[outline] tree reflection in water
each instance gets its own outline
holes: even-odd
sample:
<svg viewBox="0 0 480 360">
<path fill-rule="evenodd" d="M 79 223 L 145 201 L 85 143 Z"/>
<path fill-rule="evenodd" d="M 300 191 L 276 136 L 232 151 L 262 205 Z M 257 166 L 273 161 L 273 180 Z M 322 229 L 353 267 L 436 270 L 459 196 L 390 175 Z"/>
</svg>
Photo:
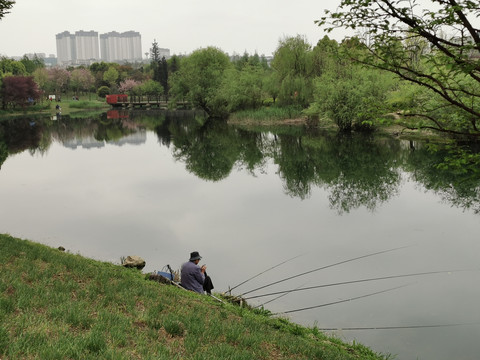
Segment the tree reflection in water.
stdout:
<svg viewBox="0 0 480 360">
<path fill-rule="evenodd" d="M 157 135 L 160 145 L 170 149 L 175 159 L 184 163 L 187 170 L 202 179 L 215 182 L 227 178 L 234 169 L 246 171 L 253 176 L 267 171 L 267 164 L 272 161 L 278 168 L 277 172 L 283 183 L 285 193 L 292 197 L 307 199 L 315 188 L 321 188 L 327 191 L 331 208 L 341 214 L 362 207 L 372 211 L 398 193 L 403 173 L 428 190 L 439 194 L 444 201 L 454 206 L 480 213 L 480 173 L 468 168 L 451 168 L 441 165 L 450 154 L 448 148 L 438 146 L 434 152 L 419 142 L 411 147 L 406 141 L 369 135 L 341 135 L 337 133 L 290 126 L 256 130 L 231 126 L 224 122 L 210 121 L 206 119 L 203 112 L 181 111 L 132 111 L 113 118 L 106 114 L 78 117 L 63 116 L 57 120 L 41 118 L 15 118 L 0 121 L 0 168 L 9 155 L 27 150 L 31 152 L 46 152 L 53 141 L 64 143 L 72 139 L 91 138 L 101 143 L 115 141 L 140 131 L 152 131 Z"/>
</svg>

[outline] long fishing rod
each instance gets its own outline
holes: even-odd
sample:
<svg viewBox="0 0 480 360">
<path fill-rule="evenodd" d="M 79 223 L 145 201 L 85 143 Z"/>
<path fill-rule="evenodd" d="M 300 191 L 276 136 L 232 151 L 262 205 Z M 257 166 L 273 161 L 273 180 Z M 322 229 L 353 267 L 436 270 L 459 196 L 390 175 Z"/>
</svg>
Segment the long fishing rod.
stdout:
<svg viewBox="0 0 480 360">
<path fill-rule="evenodd" d="M 322 270 L 332 267 L 350 262 L 361 259 L 381 254 L 398 250 L 403 249 L 410 246 L 404 246 L 400 247 L 381 251 L 364 255 L 357 257 L 345 260 L 318 268 L 288 277 L 262 286 L 246 292 L 239 296 L 243 297 L 245 295 L 258 290 L 263 289 L 270 286 L 295 278 L 311 273 Z"/>
<path fill-rule="evenodd" d="M 404 329 L 414 329 L 429 328 L 452 327 L 463 326 L 476 325 L 480 324 L 480 322 L 474 322 L 470 323 L 462 323 L 444 324 L 422 325 L 416 325 L 394 326 L 387 326 L 365 327 L 355 327 L 333 328 L 317 328 L 318 330 L 323 331 L 347 331 L 370 330 L 381 330 Z"/>
<path fill-rule="evenodd" d="M 298 255 L 296 256 L 281 262 L 281 263 L 275 265 L 251 277 L 235 286 L 231 288 L 229 288 L 229 292 L 230 292 L 236 288 L 261 275 L 282 265 L 297 258 L 301 256 L 303 256 L 303 253 L 302 255 Z"/>
<path fill-rule="evenodd" d="M 341 300 L 333 302 L 323 304 L 307 307 L 281 312 L 282 313 L 275 313 L 272 315 L 277 315 L 290 313 L 303 311 L 317 308 L 324 307 L 341 303 L 347 302 L 364 298 L 391 291 L 399 289 L 407 286 L 410 284 L 405 284 L 407 285 L 404 285 L 384 290 L 355 297 Z"/>
<path fill-rule="evenodd" d="M 313 286 L 305 287 L 298 287 L 294 289 L 287 290 L 268 293 L 257 295 L 252 296 L 244 298 L 246 300 L 269 296 L 282 294 L 286 295 L 290 293 L 300 291 L 328 287 L 350 284 L 382 280 L 389 279 L 418 276 L 445 273 L 449 273 L 470 271 L 474 271 L 476 270 L 464 269 L 459 270 L 449 270 L 435 271 L 415 273 L 398 275 L 394 275 L 381 277 L 362 279 L 342 282 L 332 283 Z M 278 298 L 276 298 L 268 302 L 272 301 Z M 263 305 L 267 303 L 261 304 Z"/>
<path fill-rule="evenodd" d="M 259 308 L 265 306 L 265 305 L 274 301 L 280 298 L 289 294 L 289 292 L 285 292 L 280 295 L 275 297 L 276 298 L 270 299 L 270 300 L 256 306 L 253 308 Z M 295 289 L 293 290 L 302 289 L 300 288 L 306 284 L 301 284 Z M 247 298 L 244 299 L 247 300 Z"/>
</svg>

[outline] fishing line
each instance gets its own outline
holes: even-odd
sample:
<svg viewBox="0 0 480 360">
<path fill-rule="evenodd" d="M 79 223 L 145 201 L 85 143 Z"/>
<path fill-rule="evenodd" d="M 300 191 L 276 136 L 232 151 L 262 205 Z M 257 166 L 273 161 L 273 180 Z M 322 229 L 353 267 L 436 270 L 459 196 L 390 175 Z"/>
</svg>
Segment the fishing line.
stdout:
<svg viewBox="0 0 480 360">
<path fill-rule="evenodd" d="M 404 329 L 412 329 L 431 328 L 450 327 L 465 326 L 472 325 L 476 325 L 480 324 L 480 322 L 474 322 L 470 323 L 446 324 L 422 325 L 417 325 L 395 326 L 388 326 L 366 327 L 356 327 L 334 328 L 317 328 L 318 330 L 323 331 L 348 331 L 353 330 L 351 331 L 364 330 L 381 330 Z"/>
<path fill-rule="evenodd" d="M 302 255 L 298 255 L 289 259 L 286 260 L 278 264 L 259 273 L 246 280 L 231 288 L 229 288 L 229 292 L 230 292 L 236 288 L 259 276 L 284 264 L 299 257 L 304 255 L 303 253 Z"/>
<path fill-rule="evenodd" d="M 246 292 L 239 296 L 243 296 L 250 293 L 279 283 L 311 273 L 332 267 L 357 260 L 381 254 L 398 250 L 403 249 L 410 246 L 404 246 L 400 247 L 381 251 L 353 258 L 332 264 L 328 265 L 315 269 L 286 278 L 262 286 Z"/>
<path fill-rule="evenodd" d="M 470 269 L 462 269 L 458 270 L 448 270 L 436 271 L 424 272 L 408 274 L 396 275 L 381 277 L 363 279 L 341 282 L 319 285 L 307 287 L 300 287 L 293 289 L 281 291 L 274 292 L 258 295 L 256 295 L 244 298 L 246 300 L 275 295 L 283 294 L 286 295 L 289 293 L 294 292 L 314 289 L 326 287 L 330 287 L 349 284 L 390 279 L 408 277 L 427 275 L 445 273 L 449 273 L 471 271 L 477 271 Z M 278 298 L 268 301 L 270 302 Z"/>
<path fill-rule="evenodd" d="M 259 308 L 265 306 L 265 305 L 274 301 L 284 296 L 288 295 L 291 291 L 287 292 L 284 292 L 280 295 L 272 299 L 254 307 L 255 308 Z M 302 288 L 300 287 L 305 285 L 305 283 L 300 285 L 296 288 L 293 290 L 298 290 Z M 245 298 L 246 301 L 249 298 Z"/>
<path fill-rule="evenodd" d="M 379 294 L 384 293 L 402 288 L 407 286 L 411 284 L 407 284 L 405 285 L 404 285 L 376 292 L 363 295 L 351 298 L 341 300 L 333 302 L 323 304 L 307 307 L 291 310 L 273 314 L 273 315 L 277 315 L 290 313 L 303 311 L 317 308 L 324 307 L 337 304 L 351 301 L 368 297 Z"/>
</svg>

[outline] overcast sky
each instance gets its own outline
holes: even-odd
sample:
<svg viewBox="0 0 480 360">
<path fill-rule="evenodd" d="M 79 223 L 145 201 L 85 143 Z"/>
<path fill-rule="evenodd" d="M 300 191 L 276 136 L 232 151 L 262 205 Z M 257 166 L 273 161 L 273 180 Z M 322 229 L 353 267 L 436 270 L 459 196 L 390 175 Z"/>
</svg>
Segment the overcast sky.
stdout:
<svg viewBox="0 0 480 360">
<path fill-rule="evenodd" d="M 8 56 L 21 56 L 26 53 L 35 53 L 56 54 L 55 34 L 65 31 L 73 32 L 81 30 L 94 30 L 100 34 L 112 31 L 122 32 L 131 30 L 139 32 L 142 38 L 142 53 L 148 52 L 155 38 L 161 48 L 169 48 L 172 54 L 187 54 L 200 47 L 215 46 L 230 54 L 244 52 L 271 55 L 276 49 L 279 39 L 289 36 L 304 35 L 312 45 L 326 34 L 313 22 L 322 16 L 326 8 L 335 10 L 341 0 L 244 0 L 240 1 L 220 0 L 113 0 L 83 0 L 79 1 L 65 0 L 17 0 L 10 12 L 0 22 L 0 54 Z M 336 33 L 329 37 L 341 40 L 346 34 Z"/>
</svg>

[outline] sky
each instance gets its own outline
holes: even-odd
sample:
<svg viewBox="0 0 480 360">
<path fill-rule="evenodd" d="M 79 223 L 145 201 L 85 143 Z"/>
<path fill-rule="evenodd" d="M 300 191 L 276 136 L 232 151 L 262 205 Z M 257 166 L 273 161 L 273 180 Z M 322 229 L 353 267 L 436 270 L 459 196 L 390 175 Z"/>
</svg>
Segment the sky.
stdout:
<svg viewBox="0 0 480 360">
<path fill-rule="evenodd" d="M 240 1 L 220 0 L 177 0 L 173 1 L 157 0 L 117 0 L 113 1 L 89 0 L 76 1 L 68 0 L 17 0 L 10 12 L 0 20 L 0 55 L 12 57 L 32 53 L 56 54 L 56 44 L 55 35 L 64 31 L 72 33 L 81 30 L 87 31 L 94 30 L 100 34 L 112 31 L 122 32 L 131 30 L 139 32 L 142 38 L 142 53 L 148 52 L 155 39 L 160 47 L 170 49 L 171 54 L 188 54 L 199 48 L 214 46 L 230 54 L 242 54 L 246 51 L 250 54 L 271 55 L 277 47 L 280 39 L 290 36 L 302 35 L 313 45 L 326 34 L 313 22 L 324 15 L 324 9 L 335 10 L 341 0 L 244 0 Z M 337 32 L 328 36 L 338 40 L 342 39 L 345 35 Z"/>
</svg>

